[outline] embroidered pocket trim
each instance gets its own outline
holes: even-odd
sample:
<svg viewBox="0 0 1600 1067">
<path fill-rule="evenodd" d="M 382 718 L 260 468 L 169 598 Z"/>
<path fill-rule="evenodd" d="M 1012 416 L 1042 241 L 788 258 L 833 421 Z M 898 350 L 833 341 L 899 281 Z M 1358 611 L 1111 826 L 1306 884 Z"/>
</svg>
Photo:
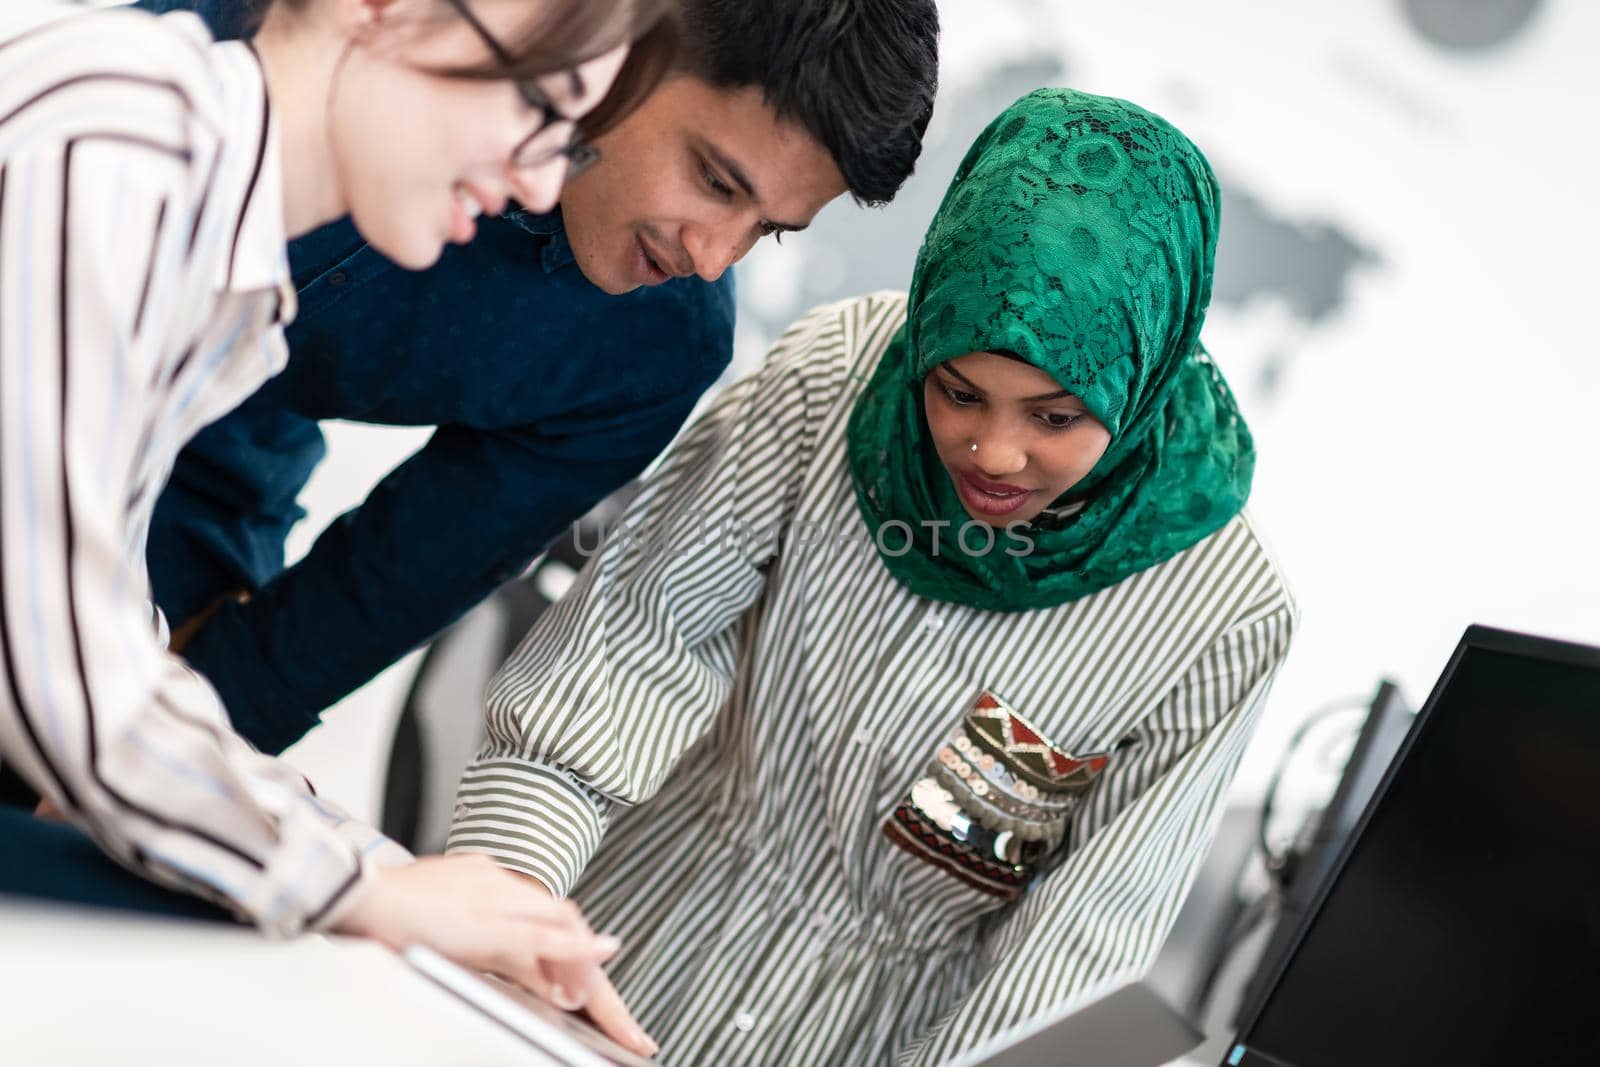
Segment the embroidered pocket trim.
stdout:
<svg viewBox="0 0 1600 1067">
<path fill-rule="evenodd" d="M 1079 798 L 1110 762 L 1107 753 L 1076 756 L 1054 745 L 1045 734 L 992 693 L 984 692 L 942 745 L 882 829 L 900 847 L 982 891 L 1011 901 L 1021 895 L 1040 861 L 1065 835 L 1067 819 Z"/>
<path fill-rule="evenodd" d="M 1109 762 L 1109 755 L 1103 754 L 1075 757 L 1054 745 L 1015 710 L 1005 705 L 990 693 L 984 693 L 965 719 L 973 740 L 1003 760 L 1021 778 L 1046 793 L 1079 793 L 1086 789 Z"/>
</svg>

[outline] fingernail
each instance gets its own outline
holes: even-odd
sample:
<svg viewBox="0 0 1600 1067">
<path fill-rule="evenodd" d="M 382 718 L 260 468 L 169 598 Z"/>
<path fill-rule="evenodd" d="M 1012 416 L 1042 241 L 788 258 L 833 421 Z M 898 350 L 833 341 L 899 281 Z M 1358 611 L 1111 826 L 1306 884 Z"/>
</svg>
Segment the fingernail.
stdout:
<svg viewBox="0 0 1600 1067">
<path fill-rule="evenodd" d="M 655 1056 L 660 1050 L 660 1045 L 641 1029 L 636 1030 L 638 1043 L 645 1051 L 646 1056 Z"/>
<path fill-rule="evenodd" d="M 620 939 L 612 935 L 602 935 L 597 938 L 597 943 L 600 950 L 609 954 L 617 952 L 621 948 L 621 943 Z"/>
<path fill-rule="evenodd" d="M 582 1004 L 563 986 L 554 984 L 550 989 L 552 1001 L 559 1007 L 568 1011 L 576 1011 Z"/>
</svg>

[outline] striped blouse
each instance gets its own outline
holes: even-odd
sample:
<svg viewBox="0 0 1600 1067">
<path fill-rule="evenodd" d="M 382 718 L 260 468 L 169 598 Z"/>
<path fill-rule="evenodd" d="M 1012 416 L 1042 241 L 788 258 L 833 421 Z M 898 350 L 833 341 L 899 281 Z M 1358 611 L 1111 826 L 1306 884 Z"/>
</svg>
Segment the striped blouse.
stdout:
<svg viewBox="0 0 1600 1067">
<path fill-rule="evenodd" d="M 921 599 L 899 586 L 882 566 L 856 505 L 845 453 L 846 423 L 855 396 L 906 314 L 903 296 L 879 294 L 819 309 L 788 331 L 756 374 L 731 387 L 674 447 L 566 597 L 540 620 L 488 688 L 488 740 L 461 782 L 450 848 L 485 852 L 579 900 L 594 925 L 624 939 L 613 980 L 674 1064 L 931 1064 L 1152 960 L 1182 900 L 1295 620 L 1294 603 L 1244 515 L 1196 546 L 1107 590 L 1059 607 L 1006 614 Z"/>
<path fill-rule="evenodd" d="M 0 756 L 122 863 L 151 878 L 214 899 L 278 934 L 331 922 L 372 861 L 362 851 L 394 847 L 314 798 L 306 781 L 288 765 L 260 755 L 234 733 L 212 687 L 165 649 L 165 624 L 150 603 L 143 549 L 153 504 L 184 441 L 235 406 L 287 361 L 281 327 L 296 307 L 287 269 L 277 138 L 259 62 L 245 44 L 214 45 L 199 18 L 184 13 L 160 18 L 126 10 L 76 14 L 9 0 L 0 19 L 0 675 Z"/>
</svg>

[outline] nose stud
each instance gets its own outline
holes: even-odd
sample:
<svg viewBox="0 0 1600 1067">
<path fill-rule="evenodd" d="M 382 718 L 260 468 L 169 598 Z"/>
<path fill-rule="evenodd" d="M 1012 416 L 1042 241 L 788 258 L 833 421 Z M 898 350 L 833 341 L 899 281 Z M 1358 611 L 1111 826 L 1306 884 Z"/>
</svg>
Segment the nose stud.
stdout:
<svg viewBox="0 0 1600 1067">
<path fill-rule="evenodd" d="M 970 451 L 974 453 L 978 452 L 978 445 L 976 441 L 972 441 L 970 447 Z"/>
</svg>

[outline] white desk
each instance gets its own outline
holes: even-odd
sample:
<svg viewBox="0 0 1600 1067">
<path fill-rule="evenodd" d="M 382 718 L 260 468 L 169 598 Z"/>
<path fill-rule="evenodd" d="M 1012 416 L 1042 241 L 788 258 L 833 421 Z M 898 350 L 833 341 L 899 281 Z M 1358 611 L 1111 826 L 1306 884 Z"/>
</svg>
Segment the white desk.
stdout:
<svg viewBox="0 0 1600 1067">
<path fill-rule="evenodd" d="M 0 1061 L 5 1067 L 129 1065 L 263 1067 L 318 1064 L 387 1067 L 553 1067 L 549 1059 L 437 987 L 377 944 L 319 937 L 272 943 L 242 928 L 54 907 L 0 896 Z"/>
</svg>

